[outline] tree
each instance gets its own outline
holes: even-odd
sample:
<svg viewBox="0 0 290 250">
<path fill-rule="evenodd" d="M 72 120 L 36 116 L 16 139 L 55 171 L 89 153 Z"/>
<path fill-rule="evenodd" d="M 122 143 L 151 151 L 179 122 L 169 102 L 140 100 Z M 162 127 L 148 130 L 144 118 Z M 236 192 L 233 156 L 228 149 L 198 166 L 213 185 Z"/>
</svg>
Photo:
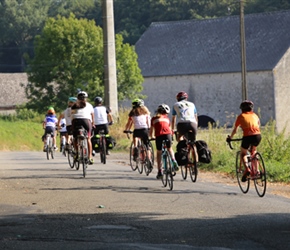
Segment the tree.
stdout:
<svg viewBox="0 0 290 250">
<path fill-rule="evenodd" d="M 35 37 L 35 57 L 29 60 L 29 66 L 27 70 L 29 84 L 26 89 L 26 94 L 29 100 L 27 107 L 42 112 L 46 110 L 47 106 L 52 105 L 60 109 L 65 107 L 69 96 L 75 96 L 78 88 L 88 92 L 91 102 L 96 95 L 104 96 L 104 81 L 103 36 L 102 29 L 95 25 L 95 21 L 90 21 L 86 19 L 77 20 L 72 13 L 68 18 L 58 16 L 57 18 L 49 18 L 44 27 L 41 34 Z M 132 47 L 122 43 L 122 36 L 117 36 L 117 42 L 116 51 L 118 75 L 117 77 L 119 93 L 118 99 L 131 98 L 137 95 L 134 93 L 142 90 L 143 77 L 137 63 L 137 57 Z"/>
</svg>

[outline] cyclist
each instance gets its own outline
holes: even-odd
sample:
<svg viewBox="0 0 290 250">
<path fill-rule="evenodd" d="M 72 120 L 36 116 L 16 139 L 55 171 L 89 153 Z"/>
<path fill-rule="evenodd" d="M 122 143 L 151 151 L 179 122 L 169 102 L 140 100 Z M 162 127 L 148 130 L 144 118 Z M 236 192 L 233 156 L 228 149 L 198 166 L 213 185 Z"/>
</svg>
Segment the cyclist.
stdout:
<svg viewBox="0 0 290 250">
<path fill-rule="evenodd" d="M 172 118 L 171 127 L 173 132 L 176 124 L 176 127 L 178 135 L 177 138 L 179 142 L 182 139 L 184 135 L 190 131 L 192 131 L 193 132 L 188 135 L 192 137 L 188 139 L 192 140 L 190 141 L 195 141 L 196 139 L 198 120 L 197 115 L 197 111 L 194 103 L 187 101 L 188 97 L 187 93 L 182 91 L 178 93 L 176 97 L 177 101 L 173 106 L 172 113 Z"/>
<path fill-rule="evenodd" d="M 66 137 L 66 147 L 68 147 L 70 140 L 71 142 L 72 133 L 72 129 L 71 112 L 71 107 L 77 100 L 77 98 L 75 97 L 69 97 L 68 100 L 68 106 L 60 115 L 58 119 L 58 128 L 60 128 L 60 122 L 62 118 L 65 118 L 66 128 L 67 132 Z"/>
<path fill-rule="evenodd" d="M 62 152 L 63 148 L 61 148 L 66 146 L 64 145 L 62 145 L 62 141 L 63 137 L 67 138 L 67 133 L 66 122 L 65 118 L 62 118 L 59 122 L 58 120 L 58 124 L 61 124 L 59 125 L 58 125 L 58 129 L 60 136 L 60 152 Z"/>
<path fill-rule="evenodd" d="M 249 148 L 251 147 L 251 153 L 252 155 L 256 153 L 257 147 L 261 141 L 260 122 L 258 115 L 253 112 L 254 106 L 253 101 L 245 100 L 240 104 L 240 108 L 242 112 L 236 119 L 233 129 L 230 136 L 229 135 L 227 140 L 231 140 L 236 133 L 239 126 L 243 132 L 243 136 L 241 144 L 241 162 L 243 162 L 245 169 L 242 179 L 243 182 L 245 182 L 250 174 L 250 170 L 247 165 L 247 153 Z M 254 173 L 257 171 L 253 171 Z"/>
<path fill-rule="evenodd" d="M 103 105 L 103 99 L 100 97 L 96 97 L 94 100 L 95 105 L 94 110 L 94 134 L 96 135 L 98 134 L 100 130 L 104 130 L 104 132 L 107 136 L 109 133 L 109 129 L 108 125 L 112 125 L 113 123 L 113 118 L 109 109 L 104 106 Z M 109 155 L 109 152 L 107 147 L 107 155 Z"/>
<path fill-rule="evenodd" d="M 156 112 L 155 116 L 151 119 L 151 125 L 149 135 L 152 139 L 153 132 L 154 130 L 156 139 L 155 140 L 157 152 L 157 163 L 158 171 L 157 178 L 161 178 L 162 177 L 162 173 L 161 169 L 162 161 L 161 157 L 162 153 L 162 143 L 164 139 L 166 142 L 166 147 L 167 147 L 173 161 L 173 166 L 176 172 L 177 171 L 179 170 L 174 154 L 172 147 L 171 148 L 172 142 L 172 131 L 170 125 L 170 120 L 168 116 L 169 112 L 170 114 L 170 109 L 168 105 L 164 104 L 160 104 L 157 109 Z"/>
<path fill-rule="evenodd" d="M 75 148 L 77 151 L 77 142 L 76 138 L 77 138 L 78 127 L 83 126 L 84 128 L 87 132 L 88 138 L 89 164 L 93 164 L 92 151 L 92 147 L 91 140 L 90 140 L 92 128 L 94 120 L 94 112 L 93 107 L 90 103 L 85 100 L 88 96 L 88 94 L 84 91 L 80 91 L 77 96 L 77 101 L 76 103 L 72 105 L 71 109 L 72 119 L 72 128 L 74 139 L 73 143 Z M 76 157 L 78 153 L 76 150 Z"/>
<path fill-rule="evenodd" d="M 43 150 L 45 153 L 46 149 L 46 134 L 51 134 L 53 141 L 54 149 L 57 150 L 56 141 L 56 127 L 58 120 L 56 117 L 54 108 L 53 107 L 49 107 L 47 111 L 47 113 L 45 118 L 43 122 L 43 129 L 45 129 L 45 132 L 43 136 L 44 147 Z"/>
<path fill-rule="evenodd" d="M 148 109 L 144 104 L 144 101 L 141 99 L 134 99 L 132 102 L 132 108 L 129 114 L 128 120 L 125 127 L 125 131 L 127 131 L 131 129 L 132 125 L 134 125 L 133 138 L 134 145 L 133 154 L 133 158 L 135 161 L 138 155 L 138 150 L 137 146 L 138 138 L 142 138 L 141 139 L 147 148 L 148 150 L 149 148 L 149 139 L 150 117 L 150 113 Z M 148 152 L 148 158 L 151 159 L 151 153 L 149 149 Z M 152 164 L 151 161 L 150 164 Z"/>
</svg>

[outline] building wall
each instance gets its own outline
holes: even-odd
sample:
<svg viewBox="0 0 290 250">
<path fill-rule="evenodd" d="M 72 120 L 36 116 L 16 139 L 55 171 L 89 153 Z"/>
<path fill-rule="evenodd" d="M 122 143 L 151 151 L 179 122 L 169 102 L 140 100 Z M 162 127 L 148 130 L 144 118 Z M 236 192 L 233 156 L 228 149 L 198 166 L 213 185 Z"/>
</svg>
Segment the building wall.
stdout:
<svg viewBox="0 0 290 250">
<path fill-rule="evenodd" d="M 290 104 L 290 74 L 289 70 L 290 60 L 290 50 L 288 50 L 281 59 L 276 66 L 273 71 L 274 78 L 275 82 L 275 87 L 274 92 L 275 96 L 276 120 L 276 124 L 277 130 L 281 132 L 284 128 L 288 135 L 290 132 L 290 114 L 289 110 Z"/>
<path fill-rule="evenodd" d="M 166 103 L 171 107 L 176 100 L 175 97 L 179 91 L 186 91 L 189 95 L 189 100 L 196 104 L 198 115 L 206 115 L 214 119 L 221 126 L 232 126 L 236 116 L 240 113 L 239 106 L 242 100 L 241 81 L 241 73 L 229 73 L 227 74 L 193 75 L 185 76 L 157 77 L 153 77 L 145 78 L 143 94 L 147 96 L 145 100 L 145 104 L 152 113 L 160 103 Z M 264 126 L 270 119 L 275 119 L 273 84 L 272 72 L 251 72 L 247 74 L 248 98 L 252 100 L 255 104 L 255 111 L 259 113 L 261 117 L 261 122 Z"/>
</svg>

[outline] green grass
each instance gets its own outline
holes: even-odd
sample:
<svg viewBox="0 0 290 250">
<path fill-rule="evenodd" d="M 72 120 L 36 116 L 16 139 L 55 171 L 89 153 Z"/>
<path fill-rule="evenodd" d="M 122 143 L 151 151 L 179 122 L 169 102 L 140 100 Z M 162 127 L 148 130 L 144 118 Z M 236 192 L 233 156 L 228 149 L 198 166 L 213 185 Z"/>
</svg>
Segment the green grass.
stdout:
<svg viewBox="0 0 290 250">
<path fill-rule="evenodd" d="M 42 144 L 41 138 L 43 131 L 41 122 L 42 120 L 42 115 L 31 115 L 27 118 L 26 112 L 22 112 L 21 120 L 18 116 L 5 117 L 7 116 L 0 116 L 0 151 L 42 151 Z M 269 181 L 274 182 L 279 182 L 290 183 L 290 139 L 283 132 L 279 134 L 275 133 L 275 122 L 269 122 L 262 130 L 262 140 L 258 150 L 263 156 L 267 171 Z M 236 151 L 239 150 L 240 142 L 232 143 L 235 149 L 231 150 L 226 143 L 226 136 L 230 133 L 230 129 L 222 128 L 210 128 L 206 130 L 198 130 L 197 140 L 204 140 L 208 143 L 209 147 L 212 152 L 212 162 L 209 164 L 200 164 L 199 168 L 208 171 L 226 173 L 234 177 L 235 173 L 235 161 Z M 129 110 L 120 110 L 119 114 L 119 118 L 110 128 L 110 135 L 115 138 L 117 144 L 113 151 L 128 152 L 131 142 L 123 132 L 128 116 Z M 174 141 L 173 149 L 175 149 L 176 141 Z M 236 138 L 242 135 L 240 133 Z"/>
</svg>

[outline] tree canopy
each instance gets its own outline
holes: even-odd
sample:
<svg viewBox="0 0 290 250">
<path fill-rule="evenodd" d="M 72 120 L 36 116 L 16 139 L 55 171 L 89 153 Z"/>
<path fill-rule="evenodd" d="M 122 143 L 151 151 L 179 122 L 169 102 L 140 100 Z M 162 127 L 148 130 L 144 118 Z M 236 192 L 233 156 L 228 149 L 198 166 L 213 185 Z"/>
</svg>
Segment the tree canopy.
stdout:
<svg viewBox="0 0 290 250">
<path fill-rule="evenodd" d="M 104 71 L 103 48 L 103 35 L 101 27 L 95 25 L 94 20 L 81 19 L 77 19 L 72 13 L 68 18 L 59 16 L 56 18 L 49 18 L 44 27 L 40 35 L 37 35 L 35 41 L 35 55 L 33 59 L 28 59 L 29 65 L 27 72 L 30 84 L 26 87 L 26 93 L 29 100 L 28 107 L 41 112 L 45 111 L 48 106 L 52 105 L 61 108 L 65 107 L 69 96 L 75 96 L 78 89 L 88 92 L 91 102 L 95 96 L 103 96 L 104 92 Z M 143 77 L 137 63 L 137 56 L 132 46 L 123 43 L 122 36 L 116 35 L 116 47 L 118 94 L 118 100 L 135 97 L 137 92 L 142 90 Z"/>
</svg>

